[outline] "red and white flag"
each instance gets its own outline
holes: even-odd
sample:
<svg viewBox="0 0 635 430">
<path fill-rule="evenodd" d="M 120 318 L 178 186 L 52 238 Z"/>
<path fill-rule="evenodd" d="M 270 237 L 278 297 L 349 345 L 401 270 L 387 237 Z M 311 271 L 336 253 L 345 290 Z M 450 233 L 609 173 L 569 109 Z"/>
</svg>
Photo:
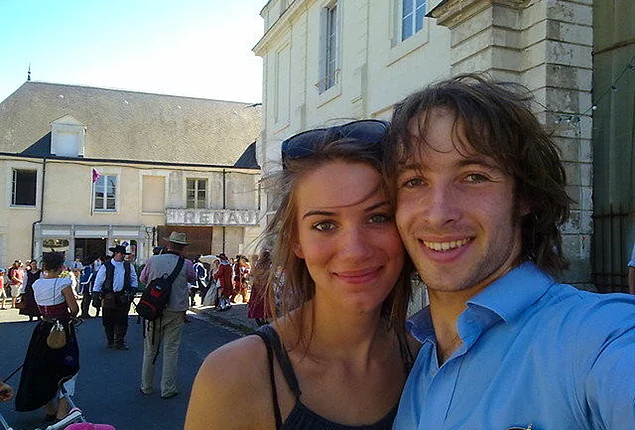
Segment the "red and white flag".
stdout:
<svg viewBox="0 0 635 430">
<path fill-rule="evenodd" d="M 101 176 L 102 176 L 100 172 L 93 168 L 92 171 L 92 182 L 94 183 L 98 181 Z"/>
</svg>

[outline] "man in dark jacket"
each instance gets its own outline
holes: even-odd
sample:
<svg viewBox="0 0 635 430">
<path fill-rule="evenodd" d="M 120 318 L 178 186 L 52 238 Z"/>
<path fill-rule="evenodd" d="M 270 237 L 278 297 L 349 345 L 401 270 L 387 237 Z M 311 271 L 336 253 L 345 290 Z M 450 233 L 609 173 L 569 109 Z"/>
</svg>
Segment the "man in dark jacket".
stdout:
<svg viewBox="0 0 635 430">
<path fill-rule="evenodd" d="M 124 246 L 118 245 L 109 249 L 113 254 L 112 259 L 104 263 L 98 270 L 93 287 L 93 297 L 101 298 L 103 312 L 102 323 L 104 327 L 107 341 L 107 347 L 122 350 L 129 349 L 125 341 L 128 325 L 128 315 L 132 299 L 138 288 L 138 281 L 135 269 L 129 261 L 124 261 L 125 255 L 129 255 Z"/>
</svg>

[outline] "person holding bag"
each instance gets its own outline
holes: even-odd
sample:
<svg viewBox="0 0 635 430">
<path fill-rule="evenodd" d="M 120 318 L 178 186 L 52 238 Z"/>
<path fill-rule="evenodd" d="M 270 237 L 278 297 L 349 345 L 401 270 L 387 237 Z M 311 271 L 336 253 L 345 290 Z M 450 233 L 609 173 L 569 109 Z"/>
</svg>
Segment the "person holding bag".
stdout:
<svg viewBox="0 0 635 430">
<path fill-rule="evenodd" d="M 67 393 L 73 396 L 76 376 L 79 370 L 79 350 L 72 319 L 79 313 L 79 308 L 72 290 L 70 278 L 60 278 L 64 262 L 64 254 L 57 252 L 44 253 L 42 261 L 45 276 L 33 282 L 34 297 L 43 318 L 35 327 L 29 345 L 22 370 L 15 402 L 17 411 L 32 411 L 44 406 L 46 413 L 45 422 L 52 422 L 62 419 L 68 412 L 68 403 L 58 388 L 62 382 Z M 61 325 L 66 342 L 53 343 L 53 337 L 60 335 L 54 333 Z"/>
</svg>

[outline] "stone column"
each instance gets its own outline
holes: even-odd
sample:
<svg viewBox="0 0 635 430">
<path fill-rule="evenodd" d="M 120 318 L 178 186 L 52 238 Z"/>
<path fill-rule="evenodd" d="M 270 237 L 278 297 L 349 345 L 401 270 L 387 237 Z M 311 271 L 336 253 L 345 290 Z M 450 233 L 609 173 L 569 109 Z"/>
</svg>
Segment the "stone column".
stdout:
<svg viewBox="0 0 635 430">
<path fill-rule="evenodd" d="M 562 152 L 562 157 L 567 173 L 569 195 L 575 202 L 570 219 L 563 229 L 565 252 L 572 268 L 565 274 L 565 280 L 584 288 L 591 288 L 590 246 L 592 231 L 592 157 L 591 134 L 592 128 L 591 109 L 593 28 L 592 23 L 592 0 L 573 2 L 562 0 L 444 0 L 427 15 L 437 19 L 437 24 L 451 29 L 451 70 L 453 75 L 468 72 L 484 72 L 496 79 L 512 81 L 522 84 L 534 92 L 536 102 L 532 108 L 544 125 L 551 131 Z"/>
</svg>

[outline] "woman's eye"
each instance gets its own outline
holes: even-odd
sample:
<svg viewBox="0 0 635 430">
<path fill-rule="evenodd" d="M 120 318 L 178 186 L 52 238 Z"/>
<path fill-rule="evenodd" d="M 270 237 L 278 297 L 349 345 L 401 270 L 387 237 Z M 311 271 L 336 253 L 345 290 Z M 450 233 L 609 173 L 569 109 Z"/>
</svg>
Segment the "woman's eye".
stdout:
<svg viewBox="0 0 635 430">
<path fill-rule="evenodd" d="M 389 222 L 392 218 L 393 217 L 387 214 L 375 214 L 370 218 L 370 222 L 373 223 L 382 223 Z"/>
<path fill-rule="evenodd" d="M 327 221 L 322 221 L 324 222 L 320 222 L 313 225 L 313 228 L 318 231 L 329 231 L 334 229 L 335 227 L 334 223 Z"/>
</svg>

